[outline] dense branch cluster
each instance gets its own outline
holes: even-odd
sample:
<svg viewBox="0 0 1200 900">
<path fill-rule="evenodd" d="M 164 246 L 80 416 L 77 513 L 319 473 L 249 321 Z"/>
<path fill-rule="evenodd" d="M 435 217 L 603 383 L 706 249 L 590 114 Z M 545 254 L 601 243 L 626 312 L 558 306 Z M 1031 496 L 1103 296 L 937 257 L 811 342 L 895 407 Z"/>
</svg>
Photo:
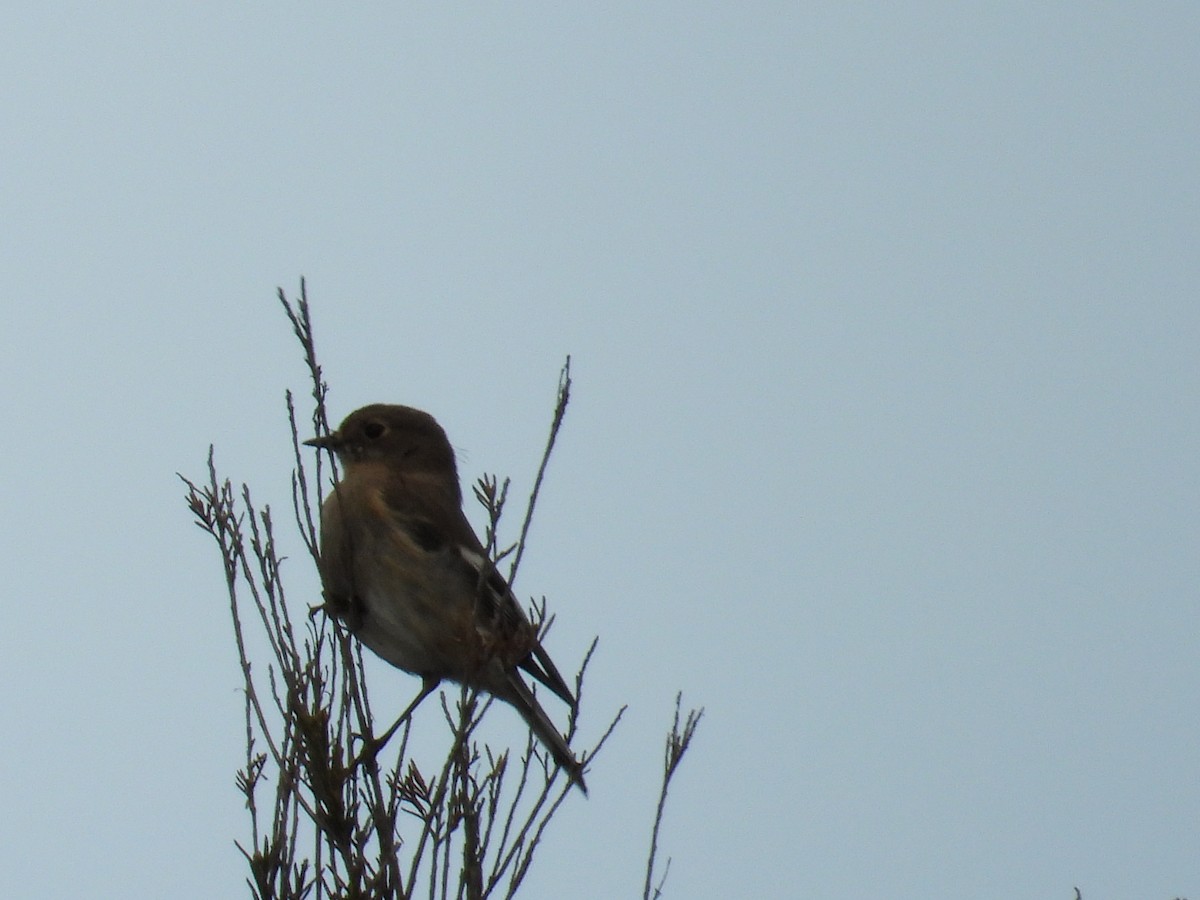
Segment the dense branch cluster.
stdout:
<svg viewBox="0 0 1200 900">
<path fill-rule="evenodd" d="M 221 556 L 245 692 L 245 761 L 236 778 L 249 814 L 249 839 L 238 844 L 249 865 L 249 882 L 254 898 L 474 898 L 515 896 L 528 873 L 546 829 L 571 792 L 570 784 L 531 736 L 517 758 L 478 742 L 474 732 L 493 700 L 457 685 L 441 693 L 441 709 L 448 733 L 448 751 L 440 765 L 422 768 L 408 752 L 411 720 L 402 720 L 386 753 L 366 752 L 378 735 L 359 642 L 320 607 L 297 606 L 286 597 L 270 507 L 256 504 L 247 486 L 236 492 L 229 480 L 219 478 L 210 447 L 207 478 L 198 483 L 185 478 L 187 503 L 198 525 L 216 542 Z M 312 386 L 311 427 L 301 431 L 292 394 L 286 396 L 293 443 L 293 510 L 295 523 L 314 563 L 319 556 L 317 514 L 326 484 L 338 472 L 325 470 L 327 456 L 302 454 L 302 438 L 330 430 L 325 407 L 327 388 L 316 355 L 304 282 L 294 305 L 280 290 L 280 299 L 302 346 Z M 484 476 L 474 489 L 488 516 L 487 550 L 496 562 L 511 557 L 510 582 L 515 577 L 546 466 L 570 396 L 569 358 L 561 376 L 551 432 L 517 543 L 500 551 L 496 538 L 509 483 Z M 645 897 L 651 896 L 659 831 L 668 785 L 691 740 L 702 711 L 689 712 L 681 728 L 678 698 L 647 864 Z M 583 758 L 592 763 L 621 718 L 624 707 L 613 715 Z M 551 623 L 543 600 L 529 609 L 541 635 Z M 594 640 L 575 675 L 576 696 L 582 698 L 586 667 L 597 645 Z M 578 716 L 571 714 L 567 738 L 575 737 Z M 652 893 L 661 894 L 662 878 Z"/>
</svg>

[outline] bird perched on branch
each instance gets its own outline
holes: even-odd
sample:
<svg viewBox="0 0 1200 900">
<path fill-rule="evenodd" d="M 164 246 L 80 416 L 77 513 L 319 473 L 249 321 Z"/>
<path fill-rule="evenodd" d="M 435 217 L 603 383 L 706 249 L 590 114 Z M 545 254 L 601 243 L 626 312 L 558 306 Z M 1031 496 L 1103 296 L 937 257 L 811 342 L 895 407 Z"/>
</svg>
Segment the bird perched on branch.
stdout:
<svg viewBox="0 0 1200 900">
<path fill-rule="evenodd" d="M 427 413 L 407 406 L 375 404 L 353 411 L 333 433 L 304 442 L 308 445 L 335 451 L 345 470 L 322 507 L 320 568 L 327 608 L 380 658 L 423 679 L 422 691 L 401 717 L 401 722 L 445 678 L 488 692 L 514 706 L 573 783 L 586 793 L 582 767 L 522 676 L 523 671 L 575 709 L 578 704 L 504 578 L 498 573 L 462 511 L 462 497 L 453 450 L 441 426 Z"/>
</svg>

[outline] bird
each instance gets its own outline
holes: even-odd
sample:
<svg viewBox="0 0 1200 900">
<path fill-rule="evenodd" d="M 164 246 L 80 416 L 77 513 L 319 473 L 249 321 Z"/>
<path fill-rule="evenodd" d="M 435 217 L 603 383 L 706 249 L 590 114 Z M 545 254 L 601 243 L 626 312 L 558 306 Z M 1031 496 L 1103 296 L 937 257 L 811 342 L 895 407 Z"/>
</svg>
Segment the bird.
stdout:
<svg viewBox="0 0 1200 900">
<path fill-rule="evenodd" d="M 326 608 L 381 659 L 422 679 L 422 691 L 397 722 L 402 721 L 445 679 L 490 693 L 514 707 L 571 782 L 587 794 L 583 768 L 523 677 L 528 675 L 577 711 L 577 701 L 540 641 L 537 631 L 464 515 L 455 455 L 446 433 L 431 414 L 409 406 L 373 403 L 349 414 L 336 430 L 303 443 L 335 453 L 344 471 L 322 504 L 319 566 Z"/>
</svg>

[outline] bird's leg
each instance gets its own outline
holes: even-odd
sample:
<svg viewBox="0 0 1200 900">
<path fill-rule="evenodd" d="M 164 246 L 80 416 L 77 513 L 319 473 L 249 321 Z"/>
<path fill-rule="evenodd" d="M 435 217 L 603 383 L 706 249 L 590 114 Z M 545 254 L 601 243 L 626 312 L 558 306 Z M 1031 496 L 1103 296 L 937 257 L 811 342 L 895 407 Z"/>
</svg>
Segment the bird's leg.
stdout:
<svg viewBox="0 0 1200 900">
<path fill-rule="evenodd" d="M 394 735 L 397 730 L 404 724 L 423 701 L 430 694 L 439 686 L 441 679 L 435 676 L 422 676 L 422 688 L 420 692 L 393 724 L 384 734 L 376 738 L 364 736 L 364 747 L 361 753 L 354 760 L 352 767 L 356 767 L 366 759 L 374 760 Z"/>
</svg>

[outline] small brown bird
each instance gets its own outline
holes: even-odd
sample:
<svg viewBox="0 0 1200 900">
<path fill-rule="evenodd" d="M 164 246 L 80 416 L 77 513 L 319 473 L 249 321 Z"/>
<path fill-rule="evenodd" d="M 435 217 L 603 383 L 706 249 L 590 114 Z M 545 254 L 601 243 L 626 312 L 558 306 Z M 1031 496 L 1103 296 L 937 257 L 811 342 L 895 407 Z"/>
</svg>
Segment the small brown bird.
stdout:
<svg viewBox="0 0 1200 900">
<path fill-rule="evenodd" d="M 427 413 L 407 406 L 374 404 L 351 413 L 334 433 L 304 443 L 336 452 L 345 472 L 322 506 L 320 567 L 327 606 L 367 647 L 388 662 L 423 679 L 423 690 L 406 712 L 413 710 L 444 678 L 489 692 L 515 707 L 567 776 L 586 793 L 582 767 L 518 671 L 523 670 L 575 709 L 577 701 L 537 637 L 536 631 L 504 579 L 495 569 L 461 509 L 462 497 L 453 450 L 442 427 Z"/>
</svg>

